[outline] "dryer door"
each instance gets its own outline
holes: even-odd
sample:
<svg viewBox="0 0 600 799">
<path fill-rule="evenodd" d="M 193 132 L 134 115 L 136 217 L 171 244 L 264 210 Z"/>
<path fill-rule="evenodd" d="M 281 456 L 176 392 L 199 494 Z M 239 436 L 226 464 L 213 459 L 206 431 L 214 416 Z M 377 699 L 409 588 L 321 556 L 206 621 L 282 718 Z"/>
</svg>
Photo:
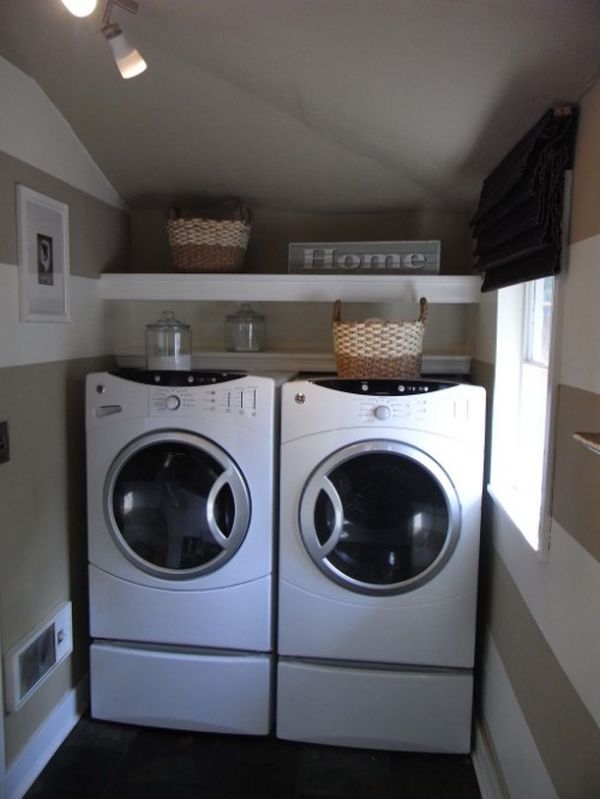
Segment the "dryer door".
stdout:
<svg viewBox="0 0 600 799">
<path fill-rule="evenodd" d="M 117 545 L 128 559 L 144 572 L 168 579 L 185 579 L 213 571 L 228 561 L 241 546 L 250 522 L 250 495 L 242 474 L 233 459 L 215 444 L 199 436 L 178 431 L 161 431 L 140 437 L 123 449 L 111 465 L 105 482 L 104 497 L 105 516 L 111 533 Z"/>
<path fill-rule="evenodd" d="M 300 531 L 306 550 L 317 566 L 331 579 L 351 590 L 366 594 L 393 594 L 412 590 L 432 579 L 443 567 L 456 545 L 460 528 L 460 505 L 456 491 L 449 477 L 437 462 L 421 450 L 406 444 L 384 440 L 357 443 L 340 449 L 321 462 L 309 479 L 302 494 L 299 511 Z"/>
</svg>

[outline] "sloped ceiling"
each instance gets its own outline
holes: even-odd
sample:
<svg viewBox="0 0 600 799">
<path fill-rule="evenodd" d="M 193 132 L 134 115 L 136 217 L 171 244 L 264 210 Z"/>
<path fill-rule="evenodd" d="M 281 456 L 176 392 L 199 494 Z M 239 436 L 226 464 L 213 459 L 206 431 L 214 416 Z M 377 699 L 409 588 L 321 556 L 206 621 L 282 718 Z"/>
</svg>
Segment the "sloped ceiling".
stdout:
<svg viewBox="0 0 600 799">
<path fill-rule="evenodd" d="M 127 81 L 120 78 L 101 32 L 102 0 L 93 16 L 82 20 L 71 16 L 59 0 L 2 0 L 0 7 L 0 54 L 30 75 L 55 104 L 123 199 L 134 208 L 162 207 L 174 200 L 184 203 L 219 195 L 239 195 L 254 207 L 310 212 L 382 211 L 404 209 L 469 210 L 476 203 L 483 176 L 550 104 L 578 101 L 600 73 L 600 3 L 596 0 L 142 0 L 137 15 L 115 8 L 113 16 L 150 65 L 145 74 Z"/>
</svg>

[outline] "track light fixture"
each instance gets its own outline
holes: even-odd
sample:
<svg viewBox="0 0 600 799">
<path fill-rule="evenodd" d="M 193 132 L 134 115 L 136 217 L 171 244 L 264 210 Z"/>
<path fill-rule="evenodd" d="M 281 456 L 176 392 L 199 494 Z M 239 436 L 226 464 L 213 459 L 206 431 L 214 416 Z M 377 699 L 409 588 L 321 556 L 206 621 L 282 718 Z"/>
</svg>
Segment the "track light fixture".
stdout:
<svg viewBox="0 0 600 799">
<path fill-rule="evenodd" d="M 74 16 L 81 17 L 89 16 L 95 9 L 97 4 L 97 0 L 62 0 L 64 5 Z"/>
<path fill-rule="evenodd" d="M 102 31 L 111 49 L 118 68 L 123 78 L 128 79 L 136 76 L 146 70 L 147 65 L 139 52 L 128 43 L 119 25 L 110 21 L 110 17 L 113 7 L 118 6 L 132 13 L 137 13 L 139 3 L 135 0 L 108 0 L 103 17 L 103 26 Z"/>
</svg>

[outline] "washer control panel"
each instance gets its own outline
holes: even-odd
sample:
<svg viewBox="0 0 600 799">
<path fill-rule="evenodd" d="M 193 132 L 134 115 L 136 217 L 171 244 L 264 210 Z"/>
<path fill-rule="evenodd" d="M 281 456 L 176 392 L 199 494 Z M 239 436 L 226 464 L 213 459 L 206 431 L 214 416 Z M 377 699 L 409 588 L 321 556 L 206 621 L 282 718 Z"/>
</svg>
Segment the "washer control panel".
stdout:
<svg viewBox="0 0 600 799">
<path fill-rule="evenodd" d="M 237 385 L 226 384 L 200 388 L 164 386 L 157 386 L 149 388 L 150 416 L 189 415 L 208 413 L 218 413 L 224 415 L 234 415 L 252 417 L 257 415 L 259 408 L 259 402 L 258 389 L 251 385 Z"/>
<path fill-rule="evenodd" d="M 361 401 L 357 402 L 358 415 L 360 422 L 381 423 L 396 423 L 423 418 L 427 410 L 427 398 L 423 397 L 412 397 L 410 402 L 394 397 L 385 398 L 379 397 L 366 397 Z"/>
</svg>

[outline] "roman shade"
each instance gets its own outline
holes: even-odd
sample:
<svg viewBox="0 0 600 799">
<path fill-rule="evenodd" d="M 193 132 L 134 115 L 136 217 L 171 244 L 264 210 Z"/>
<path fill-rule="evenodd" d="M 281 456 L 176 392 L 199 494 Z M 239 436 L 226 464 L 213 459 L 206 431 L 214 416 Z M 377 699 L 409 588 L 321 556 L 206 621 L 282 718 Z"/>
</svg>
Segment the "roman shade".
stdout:
<svg viewBox="0 0 600 799">
<path fill-rule="evenodd" d="M 578 110 L 573 105 L 549 109 L 534 126 L 512 149 L 484 181 L 477 210 L 470 223 L 476 240 L 475 254 L 476 258 L 475 269 L 484 275 L 482 292 L 556 274 L 560 271 L 563 209 L 565 189 L 565 171 L 572 168 Z"/>
</svg>

